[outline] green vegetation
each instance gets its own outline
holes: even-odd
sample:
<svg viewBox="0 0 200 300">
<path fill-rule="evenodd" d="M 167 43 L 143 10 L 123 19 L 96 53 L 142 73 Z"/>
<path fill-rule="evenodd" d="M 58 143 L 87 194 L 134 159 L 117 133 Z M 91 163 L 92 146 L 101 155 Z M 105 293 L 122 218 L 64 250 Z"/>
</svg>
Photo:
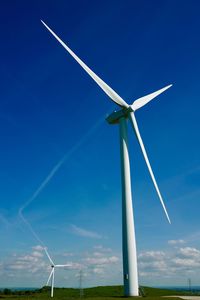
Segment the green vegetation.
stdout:
<svg viewBox="0 0 200 300">
<path fill-rule="evenodd" d="M 123 296 L 123 286 L 99 286 L 101 287 L 88 288 L 84 289 L 82 299 L 93 300 L 109 300 L 117 300 L 126 299 Z M 20 297 L 27 300 L 41 300 L 50 299 L 50 287 L 42 287 L 44 288 L 33 291 L 12 291 L 8 289 L 4 289 L 0 294 L 0 298 L 3 298 L 9 300 L 15 299 Z M 145 287 L 140 287 L 140 294 L 147 300 L 168 300 L 168 299 L 172 300 L 172 298 L 161 298 L 162 296 L 179 295 L 186 295 L 189 293 L 183 292 L 179 292 L 171 290 L 167 290 L 155 288 Z M 67 288 L 54 288 L 54 300 L 71 300 L 80 299 L 80 293 L 79 289 Z M 178 298 L 173 298 L 173 300 L 180 299 Z"/>
</svg>

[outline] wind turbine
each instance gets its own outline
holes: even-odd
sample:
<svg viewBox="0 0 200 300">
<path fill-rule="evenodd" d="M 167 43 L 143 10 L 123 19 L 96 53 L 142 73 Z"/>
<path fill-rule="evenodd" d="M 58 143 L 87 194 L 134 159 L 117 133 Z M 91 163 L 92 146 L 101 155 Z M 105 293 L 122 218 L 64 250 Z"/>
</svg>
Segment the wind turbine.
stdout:
<svg viewBox="0 0 200 300">
<path fill-rule="evenodd" d="M 68 267 L 71 265 L 67 264 L 62 265 L 54 264 L 54 263 L 49 254 L 46 248 L 44 248 L 44 250 L 50 262 L 51 266 L 51 268 L 52 268 L 46 284 L 46 286 L 48 286 L 50 279 L 51 281 L 51 297 L 53 297 L 54 293 L 54 284 L 55 272 L 55 268 L 59 268 Z"/>
<path fill-rule="evenodd" d="M 122 192 L 122 229 L 123 251 L 123 263 L 124 285 L 124 292 L 125 296 L 139 296 L 137 261 L 135 234 L 132 201 L 131 181 L 130 168 L 128 145 L 127 124 L 127 120 L 130 121 L 134 131 L 142 152 L 145 161 L 156 191 L 169 223 L 171 223 L 164 203 L 155 178 L 143 143 L 135 116 L 135 111 L 140 108 L 172 86 L 171 84 L 157 91 L 142 97 L 136 100 L 131 104 L 128 104 L 110 87 L 89 68 L 42 20 L 41 21 L 42 23 L 57 40 L 93 79 L 100 87 L 121 109 L 112 113 L 107 119 L 109 124 L 119 124 L 120 130 L 120 139 L 121 161 L 121 170 Z"/>
</svg>

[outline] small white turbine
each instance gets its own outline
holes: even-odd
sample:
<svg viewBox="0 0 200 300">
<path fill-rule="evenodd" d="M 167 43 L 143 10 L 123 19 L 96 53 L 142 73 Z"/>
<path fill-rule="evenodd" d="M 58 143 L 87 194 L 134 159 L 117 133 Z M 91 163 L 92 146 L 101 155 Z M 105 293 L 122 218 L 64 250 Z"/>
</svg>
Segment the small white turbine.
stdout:
<svg viewBox="0 0 200 300">
<path fill-rule="evenodd" d="M 119 124 L 120 128 L 120 138 L 121 160 L 122 193 L 122 223 L 123 257 L 124 290 L 125 296 L 139 296 L 137 262 L 137 257 L 135 235 L 132 201 L 131 181 L 129 155 L 128 148 L 127 120 L 130 120 L 132 126 L 141 149 L 145 161 L 156 191 L 169 223 L 171 223 L 164 203 L 155 178 L 141 137 L 135 116 L 135 111 L 140 108 L 172 86 L 171 84 L 153 93 L 147 95 L 136 100 L 130 105 L 128 104 L 110 87 L 89 68 L 58 36 L 42 21 L 41 22 L 57 40 L 80 65 L 100 87 L 121 109 L 112 113 L 107 119 L 109 124 Z"/>
<path fill-rule="evenodd" d="M 55 272 L 55 268 L 59 268 L 70 267 L 70 265 L 69 264 L 65 264 L 61 265 L 55 264 L 54 263 L 49 254 L 46 248 L 44 248 L 44 250 L 50 262 L 52 270 L 51 271 L 49 277 L 46 284 L 47 287 L 51 278 L 51 297 L 53 297 L 54 293 L 54 286 Z"/>
</svg>

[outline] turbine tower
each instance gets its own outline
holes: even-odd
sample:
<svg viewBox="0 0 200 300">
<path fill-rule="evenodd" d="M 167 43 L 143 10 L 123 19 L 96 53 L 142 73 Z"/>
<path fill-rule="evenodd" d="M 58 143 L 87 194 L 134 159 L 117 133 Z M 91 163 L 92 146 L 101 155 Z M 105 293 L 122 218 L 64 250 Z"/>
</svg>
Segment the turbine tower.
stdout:
<svg viewBox="0 0 200 300">
<path fill-rule="evenodd" d="M 132 201 L 131 180 L 129 156 L 128 146 L 127 123 L 128 119 L 130 121 L 141 149 L 145 161 L 156 191 L 169 223 L 171 223 L 164 203 L 155 178 L 143 143 L 135 116 L 135 111 L 140 108 L 172 86 L 171 84 L 157 91 L 142 97 L 136 100 L 130 105 L 128 104 L 110 87 L 89 68 L 66 44 L 41 20 L 42 23 L 57 40 L 80 65 L 100 87 L 108 96 L 111 100 L 115 102 L 121 109 L 112 113 L 107 119 L 109 124 L 119 124 L 120 130 L 121 175 L 122 187 L 122 219 L 123 263 L 124 287 L 124 292 L 125 296 L 138 296 L 139 294 L 136 247 L 134 223 Z"/>
<path fill-rule="evenodd" d="M 47 281 L 46 286 L 48 286 L 50 279 L 51 281 L 51 297 L 55 296 L 54 295 L 54 286 L 55 272 L 55 268 L 71 267 L 70 266 L 69 264 L 60 265 L 56 264 L 55 265 L 49 254 L 46 247 L 45 249 L 44 247 L 44 250 L 50 262 L 52 270 L 51 271 Z"/>
</svg>

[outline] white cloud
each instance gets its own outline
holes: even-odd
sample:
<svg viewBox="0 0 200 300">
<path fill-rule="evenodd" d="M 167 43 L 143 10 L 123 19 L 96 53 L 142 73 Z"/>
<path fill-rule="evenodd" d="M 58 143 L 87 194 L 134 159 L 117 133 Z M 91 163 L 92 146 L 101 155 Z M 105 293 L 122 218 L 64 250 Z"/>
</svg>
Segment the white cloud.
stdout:
<svg viewBox="0 0 200 300">
<path fill-rule="evenodd" d="M 88 277 L 89 273 L 87 273 L 84 269 L 84 271 L 83 273 L 83 269 L 80 269 L 78 273 L 77 271 L 74 275 L 74 277 L 79 278 L 80 281 L 80 276 L 82 276 L 82 279 Z M 81 274 L 80 272 L 81 270 Z"/>
<path fill-rule="evenodd" d="M 39 258 L 32 255 L 23 255 L 25 256 L 18 257 L 18 261 L 25 262 L 33 262 L 37 263 L 39 259 L 37 259 Z"/>
<path fill-rule="evenodd" d="M 104 274 L 104 269 L 100 268 L 97 268 L 97 267 L 93 269 L 93 273 L 98 274 Z"/>
<path fill-rule="evenodd" d="M 43 253 L 42 253 L 38 251 L 33 251 L 32 254 L 32 256 L 37 257 L 43 257 L 44 256 Z"/>
<path fill-rule="evenodd" d="M 187 257 L 196 258 L 200 259 L 200 250 L 196 249 L 197 248 L 186 247 L 184 248 L 180 248 L 179 252 L 182 256 Z"/>
<path fill-rule="evenodd" d="M 110 256 L 112 257 L 89 257 L 85 259 L 86 264 L 91 266 L 92 265 L 96 265 L 98 266 L 103 265 L 107 265 L 115 263 L 119 261 L 119 258 L 115 256 Z"/>
<path fill-rule="evenodd" d="M 39 245 L 32 247 L 32 252 L 21 255 L 14 253 L 11 258 L 6 261 L 3 262 L 0 269 L 2 269 L 5 276 L 12 277 L 12 273 L 16 276 L 18 275 L 23 277 L 25 273 L 27 276 L 31 276 L 31 274 L 35 274 L 35 275 L 39 276 L 48 270 L 48 265 L 43 259 L 44 254 L 40 251 L 44 249 Z"/>
<path fill-rule="evenodd" d="M 121 272 L 118 271 L 119 268 L 121 270 L 120 264 L 120 260 L 118 256 L 100 252 L 95 252 L 91 253 L 87 253 L 87 257 L 86 257 L 82 259 L 82 263 L 84 271 L 86 271 L 88 280 L 92 280 L 98 276 L 98 280 L 105 282 L 105 280 L 109 280 L 112 275 L 113 277 L 113 274 L 117 274 L 121 275 Z"/>
<path fill-rule="evenodd" d="M 162 251 L 145 251 L 147 252 L 142 252 L 142 253 L 138 255 L 138 262 L 140 273 L 139 271 L 140 276 L 141 276 L 150 272 L 152 273 L 152 272 L 156 273 L 166 271 L 167 267 L 166 258 L 166 253 Z"/>
<path fill-rule="evenodd" d="M 186 267 L 188 268 L 189 266 L 189 268 L 198 267 L 200 266 L 200 262 L 198 262 L 192 259 L 175 258 L 174 260 L 173 258 L 173 263 L 174 263 L 176 267 L 180 267 L 182 269 Z"/>
<path fill-rule="evenodd" d="M 98 249 L 98 250 L 103 248 L 103 246 L 101 245 L 97 245 L 92 248 L 97 249 Z"/>
<path fill-rule="evenodd" d="M 45 248 L 40 245 L 37 245 L 31 248 L 34 250 L 39 251 L 43 251 L 44 249 Z"/>
<path fill-rule="evenodd" d="M 183 247 L 181 248 L 174 248 L 174 251 L 144 251 L 138 255 L 138 260 L 139 274 L 141 277 L 154 276 L 170 277 L 172 278 L 175 276 L 182 276 L 183 272 L 188 274 L 189 273 L 198 272 L 200 265 L 200 250 L 195 248 L 187 247 Z"/>
<path fill-rule="evenodd" d="M 163 259 L 165 256 L 165 252 L 161 251 L 145 251 L 147 252 L 143 252 L 138 255 L 138 258 L 143 261 L 145 260 L 149 261 L 150 259 L 154 259 L 156 258 L 158 260 Z"/>
<path fill-rule="evenodd" d="M 102 237 L 102 236 L 95 232 L 84 229 L 72 224 L 70 227 L 72 233 L 74 233 L 76 235 L 83 237 L 97 239 L 101 239 Z"/>
<path fill-rule="evenodd" d="M 169 240 L 168 243 L 170 245 L 176 245 L 183 244 L 186 242 L 184 240 L 180 239 L 176 240 Z"/>
<path fill-rule="evenodd" d="M 43 270 L 43 271 L 47 269 L 47 266 L 40 256 L 36 256 L 31 254 L 26 254 L 28 255 L 19 256 L 15 256 L 14 260 L 11 261 L 3 264 L 3 267 L 4 271 L 24 271 L 27 273 L 34 273 Z"/>
<path fill-rule="evenodd" d="M 163 251 L 143 251 L 138 254 L 138 268 L 140 277 L 147 281 L 151 278 L 166 280 L 171 280 L 179 278 L 181 281 L 184 273 L 184 276 L 190 276 L 190 274 L 198 274 L 194 276 L 200 276 L 200 249 L 193 247 L 180 247 L 176 247 L 168 248 Z M 70 251 L 59 255 L 62 258 L 65 253 L 66 261 L 65 263 L 69 265 L 68 269 L 71 278 L 75 276 L 80 276 L 80 269 L 87 275 L 87 280 L 92 281 L 98 277 L 99 281 L 103 280 L 102 283 L 109 279 L 112 274 L 116 278 L 121 278 L 122 270 L 121 256 L 117 255 L 110 248 L 105 248 L 101 245 L 97 245 L 87 252 L 80 254 L 73 255 Z M 30 253 L 26 253 L 23 255 L 16 255 L 8 262 L 4 262 L 0 264 L 0 272 L 10 276 L 10 274 L 17 274 L 23 277 L 25 273 L 30 277 L 34 275 L 38 278 L 49 271 L 49 262 L 47 261 L 42 248 L 35 246 Z"/>
<path fill-rule="evenodd" d="M 97 257 L 100 257 L 104 255 L 102 252 L 94 252 L 93 255 Z"/>
<path fill-rule="evenodd" d="M 70 257 L 74 256 L 74 253 L 70 252 L 66 252 L 61 255 L 65 257 Z"/>
<path fill-rule="evenodd" d="M 113 249 L 104 247 L 101 245 L 97 245 L 93 247 L 95 249 L 99 251 L 100 253 L 100 251 L 103 252 L 112 252 L 112 250 Z"/>
</svg>

